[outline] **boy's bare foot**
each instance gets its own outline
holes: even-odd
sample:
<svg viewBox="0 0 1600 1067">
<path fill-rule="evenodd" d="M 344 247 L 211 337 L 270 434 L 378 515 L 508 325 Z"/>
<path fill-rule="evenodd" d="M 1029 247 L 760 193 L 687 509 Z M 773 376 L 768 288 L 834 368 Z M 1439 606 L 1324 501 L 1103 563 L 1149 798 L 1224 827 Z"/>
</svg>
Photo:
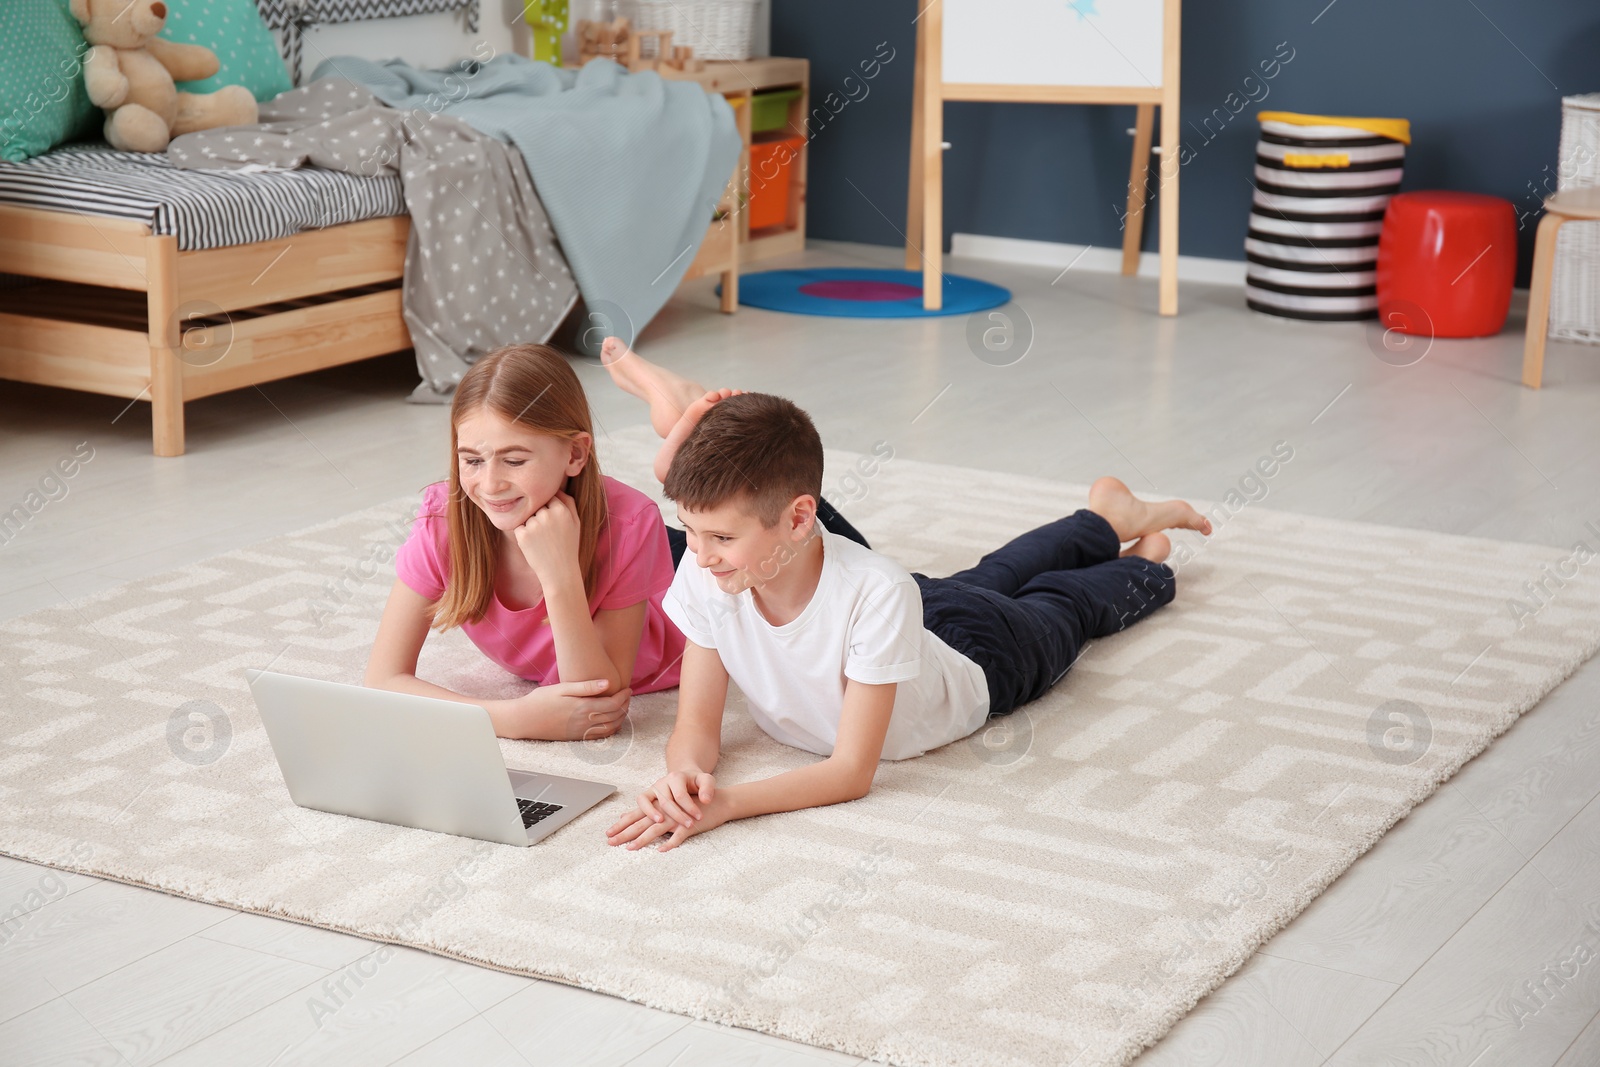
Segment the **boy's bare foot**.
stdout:
<svg viewBox="0 0 1600 1067">
<path fill-rule="evenodd" d="M 619 338 L 607 337 L 602 344 L 601 360 L 616 384 L 626 392 L 649 404 L 652 427 L 664 439 L 683 416 L 687 408 L 705 393 L 704 387 L 645 360 L 632 350 Z"/>
<path fill-rule="evenodd" d="M 1171 541 L 1164 533 L 1156 532 L 1145 535 L 1119 553 L 1121 557 L 1138 556 L 1156 563 L 1163 563 L 1171 553 Z"/>
<path fill-rule="evenodd" d="M 1212 531 L 1212 523 L 1185 501 L 1177 500 L 1147 502 L 1139 500 L 1123 482 L 1108 476 L 1095 480 L 1089 492 L 1089 509 L 1107 520 L 1121 542 L 1136 541 L 1166 529 L 1178 528 L 1194 530 L 1208 536 Z"/>
<path fill-rule="evenodd" d="M 742 390 L 724 388 L 706 392 L 687 406 L 679 420 L 665 436 L 664 443 L 655 460 L 654 471 L 657 480 L 664 483 L 673 457 L 678 449 L 706 412 L 717 403 L 729 397 L 742 394 Z"/>
</svg>

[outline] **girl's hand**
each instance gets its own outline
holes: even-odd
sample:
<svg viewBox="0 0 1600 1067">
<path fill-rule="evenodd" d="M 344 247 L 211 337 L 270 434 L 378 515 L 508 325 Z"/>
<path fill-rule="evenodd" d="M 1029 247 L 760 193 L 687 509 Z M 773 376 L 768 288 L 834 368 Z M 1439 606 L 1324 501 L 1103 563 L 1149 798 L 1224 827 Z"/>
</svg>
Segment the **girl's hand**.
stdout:
<svg viewBox="0 0 1600 1067">
<path fill-rule="evenodd" d="M 733 396 L 742 395 L 744 390 L 723 388 L 706 392 L 700 399 L 694 401 L 684 410 L 675 424 L 664 437 L 664 441 L 654 461 L 653 469 L 657 480 L 664 483 L 673 458 L 677 451 L 706 413 L 719 402 Z"/>
<path fill-rule="evenodd" d="M 573 499 L 563 491 L 558 491 L 554 497 L 516 529 L 514 535 L 520 550 L 547 592 L 565 579 L 579 574 L 577 567 L 581 526 Z"/>
<path fill-rule="evenodd" d="M 608 695 L 601 695 L 609 683 L 602 679 L 540 686 L 522 697 L 509 701 L 498 714 L 491 714 L 498 736 L 517 739 L 562 740 L 597 740 L 612 735 L 620 729 L 626 717 L 631 697 L 631 689 L 625 688 Z"/>
</svg>

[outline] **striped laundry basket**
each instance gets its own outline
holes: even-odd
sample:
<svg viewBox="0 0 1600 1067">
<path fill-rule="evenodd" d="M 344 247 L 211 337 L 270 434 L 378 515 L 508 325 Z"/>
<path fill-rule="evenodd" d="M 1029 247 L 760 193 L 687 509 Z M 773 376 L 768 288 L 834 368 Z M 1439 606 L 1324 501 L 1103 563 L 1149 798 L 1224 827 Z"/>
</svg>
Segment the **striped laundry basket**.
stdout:
<svg viewBox="0 0 1600 1067">
<path fill-rule="evenodd" d="M 1399 191 L 1406 145 L 1411 141 L 1407 120 L 1336 117 L 1264 111 L 1259 115 L 1262 131 L 1256 154 L 1253 205 L 1246 244 L 1248 307 L 1277 316 L 1320 321 L 1361 320 L 1376 317 L 1375 265 L 1382 222 L 1389 198 Z"/>
</svg>

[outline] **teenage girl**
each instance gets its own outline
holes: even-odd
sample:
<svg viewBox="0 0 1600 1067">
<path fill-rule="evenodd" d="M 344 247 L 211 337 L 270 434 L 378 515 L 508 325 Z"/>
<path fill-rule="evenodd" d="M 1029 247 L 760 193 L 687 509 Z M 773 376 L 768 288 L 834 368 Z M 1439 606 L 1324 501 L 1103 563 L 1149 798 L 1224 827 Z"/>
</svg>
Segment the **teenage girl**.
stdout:
<svg viewBox="0 0 1600 1067">
<path fill-rule="evenodd" d="M 370 687 L 457 700 L 486 707 L 498 736 L 573 741 L 606 737 L 620 729 L 632 694 L 675 687 L 685 640 L 660 607 L 684 548 L 681 530 L 673 542 L 655 504 L 642 493 L 600 472 L 586 396 L 566 357 L 546 345 L 512 345 L 497 350 L 474 364 L 457 387 L 451 409 L 451 477 L 427 487 L 411 535 L 396 555 L 396 575 L 364 676 Z M 652 424 L 666 440 L 656 465 L 662 478 L 673 453 L 705 410 L 731 391 L 712 392 L 647 362 L 611 338 L 602 357 L 619 385 L 650 404 Z M 428 631 L 458 627 L 492 660 L 515 675 L 541 684 L 522 697 L 484 701 L 419 679 L 415 667 Z M 828 528 L 866 543 L 838 514 L 819 500 L 819 516 Z"/>
<path fill-rule="evenodd" d="M 605 737 L 619 729 L 631 694 L 676 686 L 684 639 L 661 611 L 661 599 L 673 576 L 671 555 L 659 509 L 648 497 L 602 473 L 594 451 L 591 419 L 585 394 L 567 359 L 545 345 L 514 345 L 479 359 L 458 384 L 451 409 L 452 467 L 448 481 L 428 486 L 411 535 L 396 556 L 396 576 L 364 677 L 368 686 L 477 703 L 486 707 L 499 736 L 556 740 Z M 487 657 L 514 674 L 542 684 L 521 698 L 481 701 L 416 678 L 416 662 L 428 630 L 459 627 Z"/>
</svg>

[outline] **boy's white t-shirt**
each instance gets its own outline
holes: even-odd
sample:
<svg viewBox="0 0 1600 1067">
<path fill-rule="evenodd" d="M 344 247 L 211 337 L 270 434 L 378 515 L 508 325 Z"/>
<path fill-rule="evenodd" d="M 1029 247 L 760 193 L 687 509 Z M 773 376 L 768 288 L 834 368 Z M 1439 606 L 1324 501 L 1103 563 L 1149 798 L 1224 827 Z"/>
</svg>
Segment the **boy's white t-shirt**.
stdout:
<svg viewBox="0 0 1600 1067">
<path fill-rule="evenodd" d="M 747 589 L 733 596 L 723 592 L 691 552 L 685 553 L 663 602 L 665 612 L 691 642 L 717 651 L 729 676 L 745 695 L 750 713 L 762 729 L 781 743 L 829 756 L 836 742 L 847 678 L 870 684 L 898 683 L 893 711 L 882 754 L 888 761 L 910 758 L 970 735 L 985 723 L 989 707 L 988 687 L 981 668 L 924 627 L 920 589 L 903 566 L 846 538 L 822 530 L 823 567 L 816 591 L 797 619 L 775 627 L 763 617 Z"/>
</svg>

